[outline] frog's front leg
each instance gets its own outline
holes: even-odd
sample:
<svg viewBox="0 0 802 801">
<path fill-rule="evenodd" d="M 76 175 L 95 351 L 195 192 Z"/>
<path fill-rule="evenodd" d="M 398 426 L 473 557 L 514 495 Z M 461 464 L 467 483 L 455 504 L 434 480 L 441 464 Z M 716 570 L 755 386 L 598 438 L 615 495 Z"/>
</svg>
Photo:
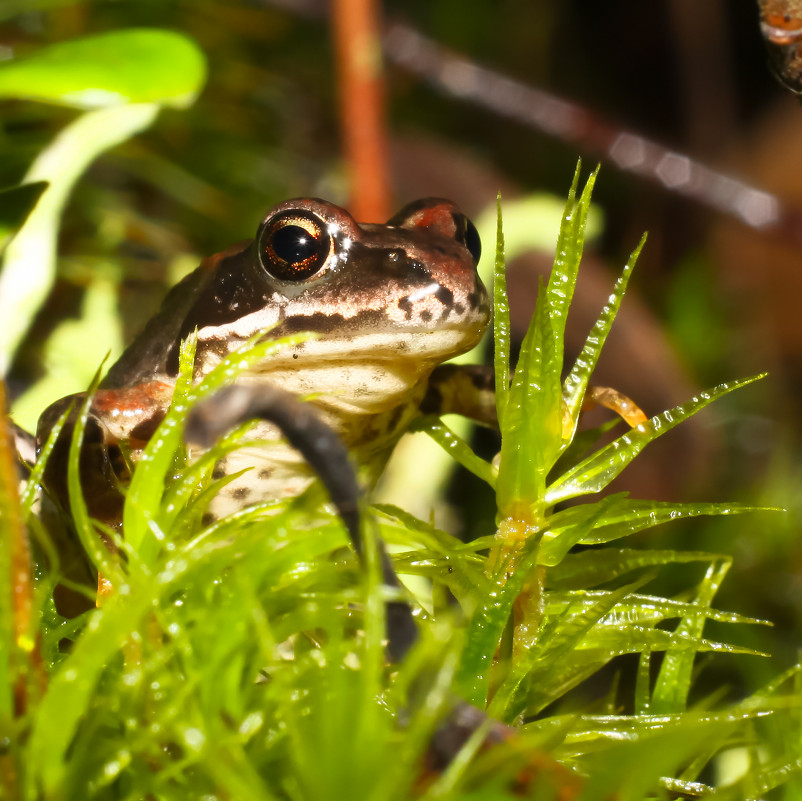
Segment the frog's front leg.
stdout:
<svg viewBox="0 0 802 801">
<path fill-rule="evenodd" d="M 466 364 L 444 364 L 435 368 L 429 379 L 426 393 L 420 407 L 420 413 L 427 415 L 459 414 L 487 427 L 498 429 L 495 394 L 495 376 L 493 367 L 488 365 Z"/>
<path fill-rule="evenodd" d="M 436 367 L 429 380 L 427 392 L 420 406 L 421 413 L 439 415 L 453 413 L 462 415 L 480 424 L 498 429 L 498 422 L 495 401 L 495 376 L 493 367 L 486 365 L 462 364 L 447 364 Z M 589 385 L 581 410 L 586 411 L 597 405 L 607 408 L 619 415 L 632 428 L 647 422 L 647 417 L 634 401 L 619 391 L 608 387 Z M 563 429 L 567 436 L 574 428 L 567 406 L 563 403 Z"/>
</svg>

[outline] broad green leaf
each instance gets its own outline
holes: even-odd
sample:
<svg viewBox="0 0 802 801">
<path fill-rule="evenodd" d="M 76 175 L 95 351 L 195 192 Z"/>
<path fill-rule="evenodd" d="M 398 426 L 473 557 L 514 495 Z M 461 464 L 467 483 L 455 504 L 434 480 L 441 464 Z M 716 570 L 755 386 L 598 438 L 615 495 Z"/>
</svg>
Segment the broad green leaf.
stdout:
<svg viewBox="0 0 802 801">
<path fill-rule="evenodd" d="M 206 68 L 204 55 L 192 40 L 177 32 L 152 28 L 132 28 L 54 44 L 22 58 L 0 62 L 0 98 L 26 99 L 59 104 L 89 110 L 129 103 L 153 103 L 183 107 L 190 106 L 205 82 Z"/>
<path fill-rule="evenodd" d="M 27 183 L 46 181 L 49 185 L 19 231 L 5 249 L 0 280 L 0 317 L 4 322 L 4 335 L 0 341 L 0 375 L 5 374 L 21 341 L 52 287 L 55 275 L 57 236 L 61 214 L 74 185 L 87 167 L 100 153 L 124 141 L 152 124 L 159 110 L 156 104 L 137 104 L 111 108 L 84 114 L 61 131 L 55 139 L 36 159 L 23 180 Z"/>
<path fill-rule="evenodd" d="M 115 282 L 100 278 L 88 282 L 82 297 L 78 317 L 63 320 L 55 326 L 45 342 L 42 351 L 45 374 L 16 399 L 11 410 L 12 417 L 24 428 L 35 430 L 40 414 L 52 403 L 70 394 L 83 391 L 90 382 L 100 362 L 105 358 L 115 362 L 124 349 L 124 340 L 119 311 L 119 290 Z"/>
<path fill-rule="evenodd" d="M 653 417 L 649 421 L 628 432 L 569 470 L 550 485 L 546 494 L 547 504 L 552 505 L 579 495 L 598 492 L 603 489 L 628 466 L 644 447 L 708 405 L 715 400 L 732 391 L 762 378 L 765 373 L 745 379 L 723 383 L 693 398 L 688 402 Z"/>
</svg>

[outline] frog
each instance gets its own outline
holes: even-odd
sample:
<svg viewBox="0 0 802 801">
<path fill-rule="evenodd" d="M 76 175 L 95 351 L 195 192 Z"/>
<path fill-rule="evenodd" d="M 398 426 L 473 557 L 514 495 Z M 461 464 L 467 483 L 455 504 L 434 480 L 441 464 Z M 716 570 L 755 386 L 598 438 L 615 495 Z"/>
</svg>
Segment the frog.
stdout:
<svg viewBox="0 0 802 801">
<path fill-rule="evenodd" d="M 193 380 L 199 381 L 240 346 L 259 337 L 276 339 L 305 332 L 308 337 L 276 350 L 237 378 L 237 383 L 258 394 L 260 388 L 277 388 L 293 397 L 306 398 L 325 425 L 341 440 L 358 469 L 362 486 L 374 485 L 396 443 L 419 415 L 450 411 L 488 420 L 493 417 L 491 377 L 486 370 L 454 367 L 440 376 L 437 371 L 446 361 L 478 345 L 492 316 L 487 292 L 477 272 L 482 245 L 475 227 L 452 201 L 429 197 L 409 203 L 384 224 L 357 222 L 345 209 L 319 198 L 296 198 L 276 204 L 262 219 L 253 240 L 244 241 L 210 257 L 168 293 L 161 308 L 109 370 L 92 399 L 81 465 L 82 484 L 91 515 L 110 526 L 120 525 L 122 502 L 119 486 L 128 480 L 127 463 L 136 461 L 168 410 L 177 378 L 180 344 L 193 334 L 197 339 Z M 220 460 L 214 468 L 214 478 L 235 477 L 223 486 L 208 506 L 206 521 L 218 520 L 247 505 L 300 495 L 313 481 L 316 473 L 297 449 L 283 442 L 277 425 L 263 419 L 247 435 L 263 444 L 239 449 Z M 66 483 L 66 447 L 56 448 L 45 475 L 45 486 L 63 508 L 69 505 Z M 40 448 L 64 410 L 85 396 L 67 396 L 49 407 L 40 419 L 36 438 Z M 124 446 L 128 459 L 120 459 L 119 448 Z"/>
</svg>

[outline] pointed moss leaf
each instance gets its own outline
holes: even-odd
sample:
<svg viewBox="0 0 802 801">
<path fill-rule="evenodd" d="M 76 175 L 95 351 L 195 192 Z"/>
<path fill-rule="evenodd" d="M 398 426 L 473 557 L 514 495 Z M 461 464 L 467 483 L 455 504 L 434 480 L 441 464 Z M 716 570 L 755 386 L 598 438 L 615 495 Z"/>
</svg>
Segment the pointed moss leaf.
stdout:
<svg viewBox="0 0 802 801">
<path fill-rule="evenodd" d="M 712 741 L 718 741 L 724 743 L 733 730 L 734 724 L 727 722 L 716 722 L 703 725 L 693 719 L 689 721 L 679 721 L 670 727 L 642 736 L 623 738 L 616 743 L 613 752 L 608 748 L 596 749 L 583 764 L 583 772 L 590 777 L 583 788 L 582 801 L 603 801 L 614 798 L 623 801 L 640 801 L 647 798 L 667 798 L 663 787 L 664 777 L 674 775 L 694 755 Z"/>
<path fill-rule="evenodd" d="M 575 429 L 579 419 L 579 413 L 591 375 L 595 369 L 601 351 L 617 314 L 631 274 L 646 240 L 645 233 L 638 246 L 631 255 L 597 321 L 590 332 L 582 349 L 564 383 L 564 398 Z"/>
<path fill-rule="evenodd" d="M 581 168 L 581 160 L 577 166 L 561 224 L 556 249 L 554 264 L 546 290 L 548 311 L 553 331 L 554 358 L 562 364 L 565 327 L 569 307 L 574 291 L 584 246 L 586 226 L 591 197 L 599 169 L 598 166 L 589 177 L 578 201 L 574 201 Z"/>
<path fill-rule="evenodd" d="M 418 518 L 402 509 L 391 504 L 375 504 L 369 508 L 380 517 L 399 524 L 399 530 L 405 532 L 407 536 L 404 540 L 398 539 L 399 545 L 414 542 L 445 555 L 453 553 L 475 553 L 477 547 L 488 547 L 484 544 L 470 543 L 464 543 L 446 531 L 437 528 L 431 524 Z"/>
<path fill-rule="evenodd" d="M 651 660 L 651 650 L 645 648 L 639 655 L 635 684 L 634 695 L 634 708 L 636 715 L 647 715 L 650 711 Z"/>
<path fill-rule="evenodd" d="M 601 519 L 612 509 L 617 509 L 625 497 L 624 493 L 609 496 L 594 504 L 583 504 L 553 515 L 548 529 L 544 534 L 538 559 L 539 563 L 553 567 L 559 564 L 573 546 L 586 540 L 593 535 Z"/>
<path fill-rule="evenodd" d="M 709 619 L 724 623 L 771 625 L 767 621 L 756 619 L 730 612 L 721 611 L 702 605 L 656 596 L 634 593 L 618 604 L 600 621 L 598 625 L 615 628 L 630 625 L 648 624 L 652 625 L 665 620 L 681 618 L 691 613 L 700 614 Z M 581 612 L 592 607 L 598 600 L 607 596 L 607 591 L 574 591 L 562 592 L 556 591 L 549 594 L 547 615 L 562 615 L 567 611 L 572 614 Z"/>
<path fill-rule="evenodd" d="M 553 334 L 544 293 L 541 286 L 533 318 L 523 343 L 508 399 L 502 431 L 502 446 L 497 487 L 497 501 L 500 514 L 504 517 L 510 516 L 518 504 L 534 505 L 541 502 L 544 494 L 546 477 L 560 449 L 562 430 L 562 400 L 560 382 L 561 363 L 556 359 L 552 342 Z"/>
<path fill-rule="evenodd" d="M 34 505 L 39 489 L 42 485 L 43 477 L 48 461 L 66 421 L 73 410 L 72 402 L 59 417 L 49 433 L 45 444 L 37 455 L 37 459 L 32 468 L 21 494 L 20 503 L 23 514 L 23 518 L 27 521 L 33 513 Z"/>
<path fill-rule="evenodd" d="M 205 82 L 206 68 L 204 54 L 192 40 L 176 32 L 151 28 L 135 28 L 127 30 L 119 30 L 51 45 L 23 58 L 0 62 L 0 98 L 13 98 L 35 100 L 86 109 L 94 109 L 127 103 L 157 103 L 183 107 L 192 103 Z"/>
<path fill-rule="evenodd" d="M 435 527 L 392 505 L 381 504 L 370 507 L 377 516 L 382 540 L 390 546 L 398 545 L 405 549 L 399 553 L 393 552 L 393 562 L 397 572 L 402 575 L 419 575 L 426 576 L 448 587 L 462 608 L 468 613 L 479 607 L 486 599 L 493 585 L 485 572 L 485 558 L 475 552 L 480 543 L 463 543 L 450 534 Z"/>
<path fill-rule="evenodd" d="M 537 548 L 537 537 L 531 537 L 515 560 L 514 569 L 500 570 L 494 583 L 470 621 L 466 636 L 466 640 L 456 681 L 457 693 L 470 703 L 481 708 L 486 706 L 489 689 L 490 670 L 515 600 L 521 592 L 535 564 Z"/>
<path fill-rule="evenodd" d="M 652 712 L 658 714 L 684 711 L 690 687 L 694 657 L 692 652 L 674 650 L 666 654 L 661 666 L 651 699 L 650 707 Z M 701 638 L 702 633 L 707 616 L 705 610 L 711 603 L 730 567 L 730 560 L 724 560 L 710 566 L 699 588 L 693 610 L 689 610 L 677 627 L 675 633 L 684 637 Z"/>
<path fill-rule="evenodd" d="M 616 590 L 599 595 L 590 606 L 582 610 L 565 609 L 562 614 L 545 619 L 536 643 L 524 653 L 516 658 L 509 675 L 498 689 L 488 710 L 490 715 L 508 721 L 513 720 L 526 708 L 540 709 L 576 683 L 586 676 L 583 670 L 566 672 L 565 667 L 590 630 L 618 603 L 630 593 L 641 586 L 646 580 L 642 579 Z M 525 687 L 537 687 L 533 692 L 535 701 Z M 591 673 L 600 667 L 594 659 Z M 582 663 L 589 663 L 590 659 L 581 656 Z"/>
<path fill-rule="evenodd" d="M 72 432 L 68 454 L 67 483 L 70 509 L 73 525 L 85 553 L 89 555 L 98 571 L 119 588 L 123 583 L 123 576 L 118 563 L 112 556 L 109 549 L 103 544 L 92 522 L 84 496 L 80 470 L 80 455 L 87 426 L 92 398 L 99 382 L 98 372 L 80 407 L 79 413 Z"/>
<path fill-rule="evenodd" d="M 439 418 L 432 416 L 426 416 L 416 419 L 410 427 L 410 431 L 419 431 L 424 432 L 429 436 L 461 465 L 480 479 L 495 488 L 497 475 L 495 467 L 476 455 L 467 443 L 455 432 Z"/>
<path fill-rule="evenodd" d="M 510 317 L 506 281 L 505 248 L 501 207 L 501 197 L 499 193 L 497 200 L 497 226 L 493 288 L 493 321 L 495 386 L 497 417 L 502 426 L 506 409 L 509 391 L 510 377 Z"/>
<path fill-rule="evenodd" d="M 644 447 L 715 400 L 732 391 L 762 378 L 765 373 L 745 379 L 724 383 L 695 397 L 690 401 L 653 417 L 644 424 L 638 426 L 601 449 L 561 476 L 547 489 L 546 500 L 549 505 L 580 495 L 602 491 L 637 456 Z"/>
<path fill-rule="evenodd" d="M 650 567 L 698 562 L 710 562 L 722 556 L 706 552 L 688 552 L 668 550 L 647 550 L 604 548 L 594 548 L 567 555 L 559 564 L 550 569 L 547 575 L 548 587 L 558 589 L 589 589 L 600 584 L 612 581 L 630 571 Z"/>
<path fill-rule="evenodd" d="M 696 711 L 680 714 L 655 715 L 642 713 L 631 715 L 609 714 L 584 714 L 578 719 L 574 717 L 567 721 L 568 716 L 543 719 L 526 725 L 526 731 L 559 727 L 565 731 L 564 748 L 560 750 L 561 756 L 576 756 L 588 752 L 588 746 L 598 741 L 618 742 L 624 740 L 634 740 L 650 733 L 670 730 L 679 725 L 693 724 L 699 726 L 718 723 L 735 724 L 755 720 L 765 716 L 765 711 L 733 709 L 726 709 L 722 711 L 700 713 Z"/>
<path fill-rule="evenodd" d="M 755 507 L 732 503 L 683 503 L 636 500 L 623 500 L 613 508 L 600 516 L 594 529 L 587 537 L 581 540 L 581 544 L 601 544 L 619 539 L 649 528 L 677 520 L 686 519 L 702 516 L 722 516 L 758 512 L 783 511 L 774 507 Z"/>
<path fill-rule="evenodd" d="M 36 204 L 48 185 L 46 181 L 37 181 L 20 185 L 16 187 L 0 190 L 0 252 L 10 237 L 23 223 Z"/>
</svg>

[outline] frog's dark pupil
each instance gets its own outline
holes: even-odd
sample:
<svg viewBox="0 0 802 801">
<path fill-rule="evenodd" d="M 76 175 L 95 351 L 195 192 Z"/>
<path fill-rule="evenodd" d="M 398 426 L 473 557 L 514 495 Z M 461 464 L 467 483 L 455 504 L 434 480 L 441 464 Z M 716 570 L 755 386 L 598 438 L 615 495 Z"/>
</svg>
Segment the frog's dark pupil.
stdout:
<svg viewBox="0 0 802 801">
<path fill-rule="evenodd" d="M 297 225 L 286 225 L 275 232 L 272 243 L 274 252 L 278 257 L 291 264 L 302 262 L 316 255 L 320 247 L 319 243 L 315 239 L 305 228 Z"/>
</svg>

